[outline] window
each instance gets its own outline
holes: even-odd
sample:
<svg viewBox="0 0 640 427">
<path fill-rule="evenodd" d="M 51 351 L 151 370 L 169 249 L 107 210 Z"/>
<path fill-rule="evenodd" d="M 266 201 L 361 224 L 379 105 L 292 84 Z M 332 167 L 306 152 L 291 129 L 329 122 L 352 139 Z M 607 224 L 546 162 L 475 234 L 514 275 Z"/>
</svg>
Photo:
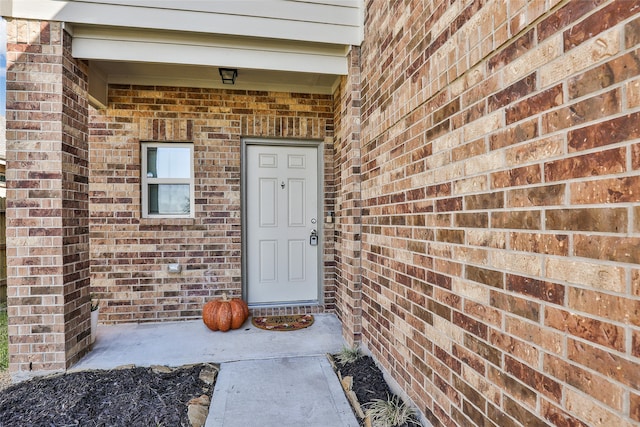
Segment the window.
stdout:
<svg viewBox="0 0 640 427">
<path fill-rule="evenodd" d="M 193 145 L 188 143 L 142 143 L 142 195 L 143 217 L 167 217 L 186 218 L 193 217 L 194 208 L 193 173 Z"/>
</svg>

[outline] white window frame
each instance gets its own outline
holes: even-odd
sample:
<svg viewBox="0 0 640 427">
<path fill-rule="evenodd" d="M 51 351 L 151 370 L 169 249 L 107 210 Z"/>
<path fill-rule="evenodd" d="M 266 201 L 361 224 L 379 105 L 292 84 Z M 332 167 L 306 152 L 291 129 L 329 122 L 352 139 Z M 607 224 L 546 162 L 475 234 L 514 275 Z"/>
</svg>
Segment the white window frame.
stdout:
<svg viewBox="0 0 640 427">
<path fill-rule="evenodd" d="M 141 142 L 141 162 L 142 210 L 142 218 L 194 218 L 195 205 L 194 176 L 194 154 L 193 143 L 157 142 Z M 147 176 L 148 170 L 148 148 L 188 148 L 190 153 L 190 178 L 156 178 Z M 190 208 L 188 214 L 161 214 L 149 213 L 149 186 L 155 184 L 189 184 Z"/>
</svg>

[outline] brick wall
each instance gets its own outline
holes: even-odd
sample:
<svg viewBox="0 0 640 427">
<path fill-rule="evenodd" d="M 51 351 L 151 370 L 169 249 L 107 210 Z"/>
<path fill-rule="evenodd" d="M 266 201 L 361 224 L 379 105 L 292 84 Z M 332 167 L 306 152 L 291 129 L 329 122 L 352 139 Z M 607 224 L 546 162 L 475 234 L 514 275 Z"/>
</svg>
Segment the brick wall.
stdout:
<svg viewBox="0 0 640 427">
<path fill-rule="evenodd" d="M 101 300 L 101 322 L 150 321 L 199 318 L 204 301 L 225 292 L 235 295 L 241 294 L 241 194 L 241 137 L 259 137 L 321 140 L 325 142 L 325 175 L 328 179 L 325 206 L 333 206 L 332 177 L 333 108 L 332 96 L 165 87 L 111 86 L 109 108 L 92 113 L 90 136 L 90 232 L 92 289 Z M 140 141 L 194 142 L 195 174 L 195 219 L 141 219 Z M 335 290 L 333 277 L 328 272 L 325 285 L 325 306 L 293 307 L 255 310 L 253 314 L 316 312 L 332 308 Z M 184 267 L 180 274 L 167 273 L 168 263 L 179 263 Z M 332 245 L 326 245 L 325 261 L 330 272 Z"/>
<path fill-rule="evenodd" d="M 7 242 L 10 371 L 15 376 L 27 375 L 29 371 L 51 371 L 65 369 L 79 359 L 88 349 L 90 336 L 89 304 L 88 221 L 87 72 L 86 65 L 71 58 L 71 40 L 60 24 L 9 20 L 7 26 Z"/>
<path fill-rule="evenodd" d="M 335 234 L 336 294 L 336 313 L 343 324 L 343 334 L 350 346 L 361 340 L 361 258 L 361 244 L 360 240 L 361 230 L 360 133 L 360 95 L 361 91 L 360 72 L 360 47 L 352 47 L 348 58 L 350 67 L 348 75 L 342 79 L 334 95 L 335 127 L 335 179 L 336 191 L 335 220 Z"/>
<path fill-rule="evenodd" d="M 572 1 L 397 1 L 367 1 L 362 59 L 362 123 L 361 134 L 363 219 L 363 341 L 386 370 L 396 379 L 435 426 L 538 426 L 628 426 L 640 423 L 640 59 L 640 3 L 631 1 L 602 2 Z"/>
</svg>

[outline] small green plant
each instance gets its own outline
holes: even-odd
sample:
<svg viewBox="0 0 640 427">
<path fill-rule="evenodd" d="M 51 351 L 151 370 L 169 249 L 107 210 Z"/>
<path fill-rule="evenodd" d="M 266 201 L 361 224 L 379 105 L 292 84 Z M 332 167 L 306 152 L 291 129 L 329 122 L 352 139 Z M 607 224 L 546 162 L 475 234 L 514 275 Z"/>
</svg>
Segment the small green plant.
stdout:
<svg viewBox="0 0 640 427">
<path fill-rule="evenodd" d="M 352 363 L 358 360 L 363 356 L 362 352 L 358 346 L 355 346 L 350 348 L 345 346 L 336 356 L 337 361 L 343 366 L 348 363 Z"/>
<path fill-rule="evenodd" d="M 1 307 L 0 310 L 0 371 L 4 371 L 8 369 L 8 317 L 6 307 Z"/>
<path fill-rule="evenodd" d="M 369 403 L 364 405 L 366 409 L 366 413 L 371 419 L 373 427 L 390 427 L 406 425 L 420 425 L 415 419 L 415 410 L 404 402 L 398 396 L 394 395 L 393 397 L 388 396 L 387 400 L 380 399 L 376 399 Z"/>
<path fill-rule="evenodd" d="M 98 310 L 99 306 L 100 300 L 95 298 L 94 294 L 92 294 L 90 295 L 91 301 L 91 311 L 95 311 Z"/>
</svg>

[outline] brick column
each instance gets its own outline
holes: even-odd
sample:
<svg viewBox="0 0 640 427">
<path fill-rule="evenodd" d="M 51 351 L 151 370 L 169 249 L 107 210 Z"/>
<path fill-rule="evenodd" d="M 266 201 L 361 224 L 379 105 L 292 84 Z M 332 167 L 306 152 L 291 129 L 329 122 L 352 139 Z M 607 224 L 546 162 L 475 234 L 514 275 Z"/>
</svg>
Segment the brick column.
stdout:
<svg viewBox="0 0 640 427">
<path fill-rule="evenodd" d="M 336 132 L 335 137 L 336 197 L 336 244 L 335 242 L 337 283 L 336 292 L 336 311 L 342 322 L 345 339 L 352 344 L 360 342 L 362 321 L 361 303 L 362 299 L 361 264 L 361 223 L 362 211 L 361 207 L 360 168 L 361 164 L 360 151 L 360 47 L 353 47 L 349 55 L 349 74 L 342 81 L 335 95 L 336 102 L 335 113 Z"/>
<path fill-rule="evenodd" d="M 73 59 L 70 52 L 71 38 L 63 29 L 62 23 L 9 20 L 7 26 L 7 248 L 10 371 L 14 377 L 29 376 L 31 371 L 43 372 L 64 370 L 79 359 L 88 350 L 90 336 L 88 216 L 87 75 L 86 65 Z"/>
</svg>

